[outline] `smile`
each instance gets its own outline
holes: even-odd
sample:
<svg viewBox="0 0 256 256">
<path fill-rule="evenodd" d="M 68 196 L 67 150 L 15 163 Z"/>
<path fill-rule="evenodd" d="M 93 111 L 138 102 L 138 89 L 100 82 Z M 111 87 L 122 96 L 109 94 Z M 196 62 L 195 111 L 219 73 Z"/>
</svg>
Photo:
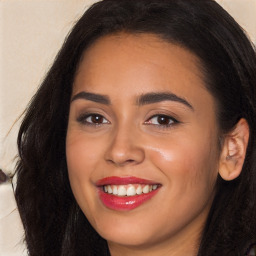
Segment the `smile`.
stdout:
<svg viewBox="0 0 256 256">
<path fill-rule="evenodd" d="M 158 187 L 158 185 L 156 184 L 152 185 L 144 184 L 131 184 L 127 185 L 104 185 L 103 188 L 104 192 L 106 193 L 115 195 L 120 196 L 133 196 L 137 195 L 146 194 L 152 191 L 152 190 L 156 190 Z"/>
<path fill-rule="evenodd" d="M 99 193 L 99 197 L 104 206 L 110 209 L 120 211 L 124 211 L 131 210 L 138 207 L 153 197 L 158 191 L 161 186 L 159 183 L 156 183 L 142 179 L 134 177 L 107 177 L 97 182 L 98 189 Z"/>
</svg>

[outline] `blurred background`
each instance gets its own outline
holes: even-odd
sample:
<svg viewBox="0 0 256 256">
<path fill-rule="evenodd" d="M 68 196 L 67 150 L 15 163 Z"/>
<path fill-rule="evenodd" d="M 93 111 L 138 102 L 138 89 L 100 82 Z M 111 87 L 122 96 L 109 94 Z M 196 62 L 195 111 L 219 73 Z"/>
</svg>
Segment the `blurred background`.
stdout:
<svg viewBox="0 0 256 256">
<path fill-rule="evenodd" d="M 17 153 L 16 142 L 17 133 L 20 122 L 19 118 L 22 114 L 31 98 L 36 91 L 52 63 L 67 34 L 71 28 L 88 6 L 97 1 L 95 0 L 4 0 L 0 0 L 0 168 L 9 175 L 13 173 L 15 162 L 15 157 Z M 13 190 L 10 182 L 7 181 L 0 186 L 0 256 L 17 256 L 26 255 L 22 241 L 22 226 L 20 222 L 13 195 Z M 256 44 L 256 0 L 217 0 L 237 21 L 247 32 L 252 41 Z"/>
</svg>

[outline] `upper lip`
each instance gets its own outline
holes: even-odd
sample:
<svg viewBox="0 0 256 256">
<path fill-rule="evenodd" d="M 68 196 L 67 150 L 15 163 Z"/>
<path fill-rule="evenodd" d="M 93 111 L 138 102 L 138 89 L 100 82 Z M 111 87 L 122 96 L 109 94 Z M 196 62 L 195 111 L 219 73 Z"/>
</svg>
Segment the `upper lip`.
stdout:
<svg viewBox="0 0 256 256">
<path fill-rule="evenodd" d="M 112 185 L 119 185 L 136 184 L 147 184 L 151 185 L 158 184 L 160 183 L 154 181 L 140 178 L 132 176 L 123 177 L 113 176 L 109 176 L 111 177 L 106 177 L 97 181 L 96 184 L 97 186 Z"/>
</svg>

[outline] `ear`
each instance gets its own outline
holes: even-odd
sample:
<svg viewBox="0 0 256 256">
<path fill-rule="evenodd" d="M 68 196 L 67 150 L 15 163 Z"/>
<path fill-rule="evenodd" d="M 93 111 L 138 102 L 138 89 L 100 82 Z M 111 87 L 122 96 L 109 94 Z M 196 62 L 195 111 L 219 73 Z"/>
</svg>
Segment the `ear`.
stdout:
<svg viewBox="0 0 256 256">
<path fill-rule="evenodd" d="M 221 177 L 225 180 L 229 181 L 234 179 L 238 177 L 241 173 L 245 158 L 249 137 L 249 128 L 248 124 L 246 120 L 242 118 L 236 125 L 234 129 L 225 135 L 222 149 L 220 157 L 219 169 L 219 173 Z"/>
</svg>

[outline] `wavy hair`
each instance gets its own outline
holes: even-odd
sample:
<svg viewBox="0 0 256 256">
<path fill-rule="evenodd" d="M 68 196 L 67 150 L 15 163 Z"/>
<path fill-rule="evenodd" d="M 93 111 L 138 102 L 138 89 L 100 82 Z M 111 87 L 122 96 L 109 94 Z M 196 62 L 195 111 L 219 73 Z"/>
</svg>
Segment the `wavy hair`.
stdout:
<svg viewBox="0 0 256 256">
<path fill-rule="evenodd" d="M 68 177 L 65 150 L 65 142 L 73 81 L 84 51 L 98 39 L 106 35 L 122 32 L 134 34 L 143 33 L 155 34 L 164 40 L 181 46 L 187 49 L 199 58 L 206 87 L 216 100 L 219 126 L 223 134 L 231 130 L 242 117 L 246 119 L 250 128 L 250 137 L 242 173 L 237 179 L 227 182 L 218 177 L 216 185 L 216 193 L 202 236 L 198 256 L 228 256 L 243 255 L 248 245 L 256 240 L 255 232 L 256 228 L 256 57 L 255 50 L 245 33 L 230 15 L 213 0 L 103 0 L 93 5 L 84 14 L 76 24 L 64 43 L 47 75 L 29 105 L 19 131 L 18 139 L 19 159 L 16 169 L 18 177 L 17 188 L 15 193 L 18 207 L 25 230 L 25 239 L 30 256 L 48 256 L 109 255 L 107 243 L 91 226 L 77 204 L 71 190 Z"/>
</svg>

